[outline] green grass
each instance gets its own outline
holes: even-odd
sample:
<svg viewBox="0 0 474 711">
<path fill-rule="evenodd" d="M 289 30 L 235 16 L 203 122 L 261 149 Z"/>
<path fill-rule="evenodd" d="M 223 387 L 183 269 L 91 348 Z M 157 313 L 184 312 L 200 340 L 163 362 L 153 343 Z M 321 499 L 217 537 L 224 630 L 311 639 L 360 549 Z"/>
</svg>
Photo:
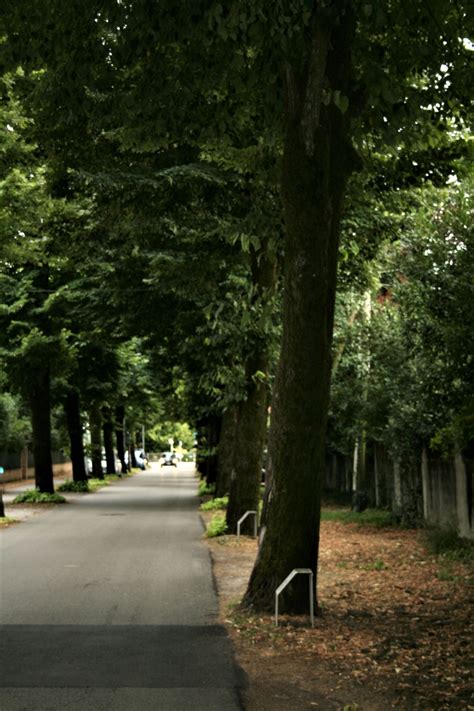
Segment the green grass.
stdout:
<svg viewBox="0 0 474 711">
<path fill-rule="evenodd" d="M 355 512 L 343 509 L 336 510 L 332 509 L 323 509 L 321 513 L 321 521 L 334 521 L 347 524 L 356 523 L 360 525 L 368 525 L 378 527 L 386 527 L 394 525 L 394 521 L 390 512 L 377 509 L 368 509 L 360 513 Z"/>
<path fill-rule="evenodd" d="M 206 537 L 211 538 L 223 535 L 226 533 L 227 529 L 225 514 L 220 512 L 215 514 L 207 526 Z"/>
<path fill-rule="evenodd" d="M 66 503 L 66 499 L 62 496 L 56 493 L 42 493 L 37 489 L 30 489 L 20 494 L 14 499 L 13 503 L 17 504 L 20 503 L 31 503 L 46 504 L 53 503 L 55 504 Z"/>
<path fill-rule="evenodd" d="M 9 517 L 0 517 L 0 527 L 3 526 L 8 526 L 8 525 L 16 522 L 16 519 Z"/>
<path fill-rule="evenodd" d="M 228 496 L 223 496 L 225 497 L 220 497 L 212 499 L 209 501 L 201 504 L 200 508 L 202 511 L 225 510 L 228 504 Z"/>
<path fill-rule="evenodd" d="M 377 571 L 385 570 L 387 567 L 383 560 L 378 559 L 370 563 L 363 565 L 362 568 L 363 570 L 372 571 L 372 570 Z"/>
<path fill-rule="evenodd" d="M 458 535 L 456 530 L 452 528 L 446 529 L 434 528 L 430 528 L 425 531 L 425 544 L 430 554 L 443 556 L 445 559 L 467 563 L 474 562 L 474 542 L 466 539 L 461 539 Z"/>
<path fill-rule="evenodd" d="M 86 481 L 78 481 L 78 482 L 70 480 L 66 480 L 65 482 L 57 487 L 57 491 L 62 492 L 74 492 L 83 493 L 89 491 L 88 482 Z"/>
</svg>

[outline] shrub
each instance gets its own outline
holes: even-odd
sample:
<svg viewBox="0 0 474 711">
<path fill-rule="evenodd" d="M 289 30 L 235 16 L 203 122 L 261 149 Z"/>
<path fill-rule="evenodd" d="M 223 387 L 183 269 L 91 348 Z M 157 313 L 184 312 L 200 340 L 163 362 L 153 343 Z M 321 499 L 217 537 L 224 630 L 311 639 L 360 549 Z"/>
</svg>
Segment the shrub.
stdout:
<svg viewBox="0 0 474 711">
<path fill-rule="evenodd" d="M 82 493 L 89 491 L 88 481 L 78 481 L 78 482 L 70 480 L 66 480 L 64 483 L 57 487 L 57 491 L 66 492 L 77 492 Z"/>
<path fill-rule="evenodd" d="M 474 541 L 460 538 L 455 528 L 442 529 L 433 527 L 426 530 L 425 535 L 425 543 L 429 552 L 435 555 L 442 555 L 447 558 L 463 562 L 474 561 Z"/>
<path fill-rule="evenodd" d="M 54 503 L 66 503 L 66 499 L 63 497 L 56 493 L 43 493 L 36 489 L 30 489 L 20 494 L 14 499 L 13 503 L 37 503 L 41 504 Z"/>
<path fill-rule="evenodd" d="M 220 536 L 225 534 L 227 530 L 227 527 L 225 515 L 222 513 L 218 513 L 213 516 L 207 527 L 206 537 L 210 538 Z"/>
<path fill-rule="evenodd" d="M 215 498 L 207 502 L 202 504 L 200 508 L 202 511 L 223 510 L 227 508 L 228 502 L 228 496 Z"/>
<path fill-rule="evenodd" d="M 205 480 L 201 480 L 199 484 L 198 492 L 198 496 L 213 495 L 215 492 L 215 484 L 210 484 L 209 486 Z"/>
</svg>

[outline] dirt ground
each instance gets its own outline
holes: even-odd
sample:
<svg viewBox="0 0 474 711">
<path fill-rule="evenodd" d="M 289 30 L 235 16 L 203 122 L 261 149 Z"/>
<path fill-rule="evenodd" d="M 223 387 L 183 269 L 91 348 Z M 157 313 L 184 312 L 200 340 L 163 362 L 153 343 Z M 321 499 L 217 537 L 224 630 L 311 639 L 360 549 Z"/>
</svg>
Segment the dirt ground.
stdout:
<svg viewBox="0 0 474 711">
<path fill-rule="evenodd" d="M 474 698 L 472 691 L 473 648 L 472 569 L 466 565 L 426 553 L 421 532 L 388 528 L 379 529 L 330 521 L 322 523 L 318 591 L 321 612 L 312 630 L 306 618 L 283 618 L 277 629 L 271 616 L 249 616 L 237 607 L 244 592 L 256 554 L 256 542 L 250 539 L 226 536 L 209 540 L 220 601 L 221 618 L 234 642 L 238 661 L 248 676 L 249 684 L 244 700 L 246 711 L 297 711 L 309 709 L 352 711 L 383 711 L 390 709 L 442 711 L 446 709 L 474 711 Z"/>
</svg>

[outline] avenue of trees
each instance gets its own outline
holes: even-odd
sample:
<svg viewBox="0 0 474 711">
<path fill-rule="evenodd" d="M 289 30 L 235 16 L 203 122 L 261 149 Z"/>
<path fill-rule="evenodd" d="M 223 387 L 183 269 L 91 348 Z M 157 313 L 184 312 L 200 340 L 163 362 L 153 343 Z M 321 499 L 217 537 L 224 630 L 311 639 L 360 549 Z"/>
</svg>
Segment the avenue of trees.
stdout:
<svg viewBox="0 0 474 711">
<path fill-rule="evenodd" d="M 76 481 L 85 479 L 82 431 L 88 422 L 94 471 L 99 475 L 102 443 L 112 472 L 114 445 L 124 465 L 125 429 L 132 449 L 142 426 L 161 436 L 160 423 L 190 422 L 202 449 L 199 468 L 220 495 L 229 493 L 227 520 L 230 531 L 245 511 L 258 508 L 264 449 L 267 474 L 260 551 L 244 600 L 258 609 L 272 608 L 275 588 L 294 567 L 317 568 L 320 504 L 329 451 L 352 457 L 379 444 L 397 461 L 431 447 L 447 455 L 468 451 L 474 437 L 472 195 L 472 22 L 467 3 L 324 0 L 193 2 L 134 0 L 32 0 L 25 4 L 6 0 L 0 14 L 1 120 L 0 149 L 0 450 L 15 451 L 31 441 L 39 490 L 54 491 L 51 450 L 67 441 Z M 288 612 L 307 606 L 306 582 L 296 580 L 281 601 Z"/>
</svg>

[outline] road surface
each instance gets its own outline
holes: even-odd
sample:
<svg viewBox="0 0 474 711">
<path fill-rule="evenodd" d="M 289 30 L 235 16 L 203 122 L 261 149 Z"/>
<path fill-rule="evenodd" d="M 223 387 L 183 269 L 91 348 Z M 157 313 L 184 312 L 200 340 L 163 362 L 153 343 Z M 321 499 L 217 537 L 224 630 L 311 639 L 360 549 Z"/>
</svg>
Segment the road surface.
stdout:
<svg viewBox="0 0 474 711">
<path fill-rule="evenodd" d="M 0 711 L 8 711 L 200 711 L 235 711 L 240 708 L 239 691 L 245 681 L 233 661 L 231 646 L 223 628 L 217 624 L 217 602 L 208 550 L 202 540 L 202 526 L 197 511 L 196 482 L 191 465 L 182 464 L 178 470 L 170 467 L 147 470 L 93 494 L 75 497 L 68 503 L 1 532 L 0 581 Z"/>
</svg>

